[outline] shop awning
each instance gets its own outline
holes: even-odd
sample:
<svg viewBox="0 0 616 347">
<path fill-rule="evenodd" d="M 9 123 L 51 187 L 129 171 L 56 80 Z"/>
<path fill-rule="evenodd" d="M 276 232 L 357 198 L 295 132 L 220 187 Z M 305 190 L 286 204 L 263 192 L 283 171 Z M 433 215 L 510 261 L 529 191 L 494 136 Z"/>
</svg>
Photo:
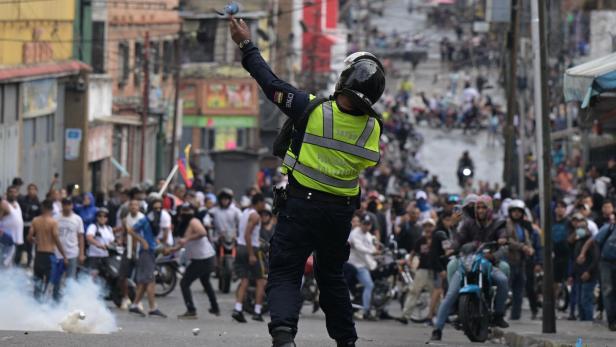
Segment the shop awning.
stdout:
<svg viewBox="0 0 616 347">
<path fill-rule="evenodd" d="M 21 81 L 44 77 L 59 77 L 77 74 L 83 71 L 90 72 L 92 67 L 82 62 L 74 60 L 70 60 L 68 61 L 52 62 L 36 64 L 29 64 L 6 67 L 0 67 L 0 81 L 5 82 Z"/>
<path fill-rule="evenodd" d="M 142 117 L 138 115 L 114 115 L 112 116 L 106 116 L 97 118 L 94 120 L 95 122 L 116 124 L 119 125 L 138 126 L 142 126 Z M 153 117 L 148 117 L 148 125 L 157 124 L 155 120 L 151 118 Z"/>
<path fill-rule="evenodd" d="M 578 101 L 582 103 L 581 108 L 587 108 L 591 98 L 605 92 L 612 91 L 616 91 L 616 52 L 601 58 L 587 62 L 569 69 L 565 72 L 564 79 L 564 90 L 565 102 Z"/>
</svg>

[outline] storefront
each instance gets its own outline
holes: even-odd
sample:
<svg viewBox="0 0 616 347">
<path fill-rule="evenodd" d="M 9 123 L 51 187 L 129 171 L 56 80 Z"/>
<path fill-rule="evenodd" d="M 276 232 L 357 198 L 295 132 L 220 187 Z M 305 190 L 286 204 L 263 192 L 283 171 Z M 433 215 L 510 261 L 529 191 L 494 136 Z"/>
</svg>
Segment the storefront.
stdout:
<svg viewBox="0 0 616 347">
<path fill-rule="evenodd" d="M 190 143 L 197 152 L 207 152 L 216 150 L 257 149 L 259 144 L 258 124 L 259 104 L 259 96 L 256 82 L 251 79 L 217 79 L 215 80 L 191 80 L 183 81 L 182 91 L 183 111 L 183 124 L 181 148 Z"/>
</svg>

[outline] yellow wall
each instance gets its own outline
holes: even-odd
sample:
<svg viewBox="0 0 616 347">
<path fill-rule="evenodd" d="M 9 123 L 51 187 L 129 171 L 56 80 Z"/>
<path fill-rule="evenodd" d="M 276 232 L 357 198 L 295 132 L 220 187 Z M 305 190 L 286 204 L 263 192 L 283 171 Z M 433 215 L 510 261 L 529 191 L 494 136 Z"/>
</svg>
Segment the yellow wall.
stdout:
<svg viewBox="0 0 616 347">
<path fill-rule="evenodd" d="M 0 65 L 15 65 L 24 63 L 23 55 L 24 45 L 33 42 L 34 31 L 40 34 L 38 41 L 47 42 L 53 53 L 51 60 L 64 60 L 72 57 L 73 24 L 75 9 L 75 0 L 51 0 L 49 1 L 38 1 L 0 4 Z"/>
</svg>

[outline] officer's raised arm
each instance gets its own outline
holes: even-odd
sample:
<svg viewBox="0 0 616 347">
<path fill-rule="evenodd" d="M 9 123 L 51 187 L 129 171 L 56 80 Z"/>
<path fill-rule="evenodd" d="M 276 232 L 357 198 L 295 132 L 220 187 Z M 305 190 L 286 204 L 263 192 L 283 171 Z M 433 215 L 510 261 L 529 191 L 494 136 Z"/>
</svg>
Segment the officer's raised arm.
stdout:
<svg viewBox="0 0 616 347">
<path fill-rule="evenodd" d="M 233 41 L 238 45 L 242 52 L 242 65 L 247 70 L 260 86 L 269 100 L 275 104 L 288 116 L 295 119 L 301 116 L 306 108 L 310 100 L 309 94 L 298 89 L 277 77 L 262 57 L 259 50 L 251 40 L 250 29 L 242 19 L 236 19 L 230 15 L 230 30 Z"/>
</svg>

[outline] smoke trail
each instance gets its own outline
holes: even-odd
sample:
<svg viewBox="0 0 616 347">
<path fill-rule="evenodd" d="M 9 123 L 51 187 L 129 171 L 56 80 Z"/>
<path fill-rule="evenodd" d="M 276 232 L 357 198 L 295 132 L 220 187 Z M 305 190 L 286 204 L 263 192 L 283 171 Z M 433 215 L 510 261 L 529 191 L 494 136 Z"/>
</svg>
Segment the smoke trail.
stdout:
<svg viewBox="0 0 616 347">
<path fill-rule="evenodd" d="M 40 303 L 35 300 L 32 295 L 33 282 L 22 269 L 11 269 L 9 270 L 0 270 L 0 330 L 55 331 L 63 331 L 79 333 L 110 333 L 118 330 L 115 319 L 102 298 L 102 290 L 101 286 L 93 282 L 90 276 L 82 276 L 78 281 L 68 280 L 64 289 L 62 301 L 58 303 L 50 302 Z M 85 319 L 79 319 L 79 312 L 85 313 Z"/>
</svg>

